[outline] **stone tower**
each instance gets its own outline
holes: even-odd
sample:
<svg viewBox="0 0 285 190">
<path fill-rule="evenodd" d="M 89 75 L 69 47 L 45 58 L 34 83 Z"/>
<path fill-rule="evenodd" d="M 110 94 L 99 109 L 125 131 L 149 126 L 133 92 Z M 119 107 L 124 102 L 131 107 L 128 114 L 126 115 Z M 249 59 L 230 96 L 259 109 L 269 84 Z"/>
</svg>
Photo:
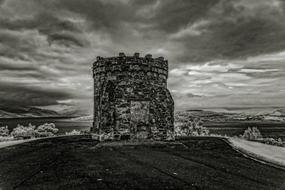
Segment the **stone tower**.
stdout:
<svg viewBox="0 0 285 190">
<path fill-rule="evenodd" d="M 94 92 L 94 123 L 91 130 L 94 132 L 103 132 L 107 133 L 112 132 L 120 134 L 135 135 L 141 133 L 149 137 L 158 137 L 162 138 L 166 137 L 166 132 L 174 130 L 174 102 L 170 93 L 167 88 L 168 68 L 168 61 L 162 57 L 154 58 L 149 54 L 144 57 L 140 57 L 138 52 L 132 56 L 127 56 L 123 53 L 119 53 L 119 57 L 108 57 L 110 58 L 97 57 L 97 59 L 93 64 Z"/>
</svg>

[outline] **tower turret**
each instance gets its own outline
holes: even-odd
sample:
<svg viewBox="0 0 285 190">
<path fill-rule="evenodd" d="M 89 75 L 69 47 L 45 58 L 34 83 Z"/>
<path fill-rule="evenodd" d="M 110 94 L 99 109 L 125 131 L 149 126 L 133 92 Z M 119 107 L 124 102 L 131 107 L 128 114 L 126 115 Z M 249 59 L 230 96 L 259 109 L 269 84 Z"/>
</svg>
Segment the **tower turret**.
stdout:
<svg viewBox="0 0 285 190">
<path fill-rule="evenodd" d="M 174 113 L 174 103 L 170 93 L 167 88 L 168 68 L 168 62 L 162 57 L 154 58 L 149 54 L 144 57 L 140 57 L 139 53 L 135 53 L 134 56 L 127 56 L 123 53 L 119 53 L 119 57 L 109 57 L 107 58 L 97 57 L 97 59 L 93 64 L 94 90 L 94 123 L 92 131 L 115 132 L 122 134 L 126 133 L 131 135 L 135 135 L 142 132 L 148 134 L 148 136 L 156 136 L 165 137 L 168 130 L 173 131 Z"/>
</svg>

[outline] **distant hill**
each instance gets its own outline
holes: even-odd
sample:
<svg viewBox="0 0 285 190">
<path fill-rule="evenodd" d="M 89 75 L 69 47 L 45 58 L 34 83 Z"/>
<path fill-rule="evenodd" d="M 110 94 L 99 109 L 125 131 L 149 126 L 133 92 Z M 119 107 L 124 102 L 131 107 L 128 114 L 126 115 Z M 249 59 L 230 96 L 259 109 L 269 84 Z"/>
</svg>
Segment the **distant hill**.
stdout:
<svg viewBox="0 0 285 190">
<path fill-rule="evenodd" d="M 27 117 L 58 117 L 62 116 L 62 115 L 55 111 L 44 109 L 32 107 L 13 106 L 9 107 L 5 106 L 0 106 L 0 118 L 8 118 Z"/>
<path fill-rule="evenodd" d="M 92 121 L 93 119 L 93 115 L 90 115 L 86 116 L 82 116 L 70 119 L 73 121 Z"/>
<path fill-rule="evenodd" d="M 243 121 L 268 121 L 285 122 L 285 109 L 281 108 L 282 109 L 278 109 L 271 111 L 266 112 L 266 111 L 262 112 L 258 111 L 259 112 L 250 112 L 252 113 L 244 112 L 220 112 L 205 110 L 193 110 L 179 111 L 175 113 L 176 121 L 178 121 L 182 119 L 188 119 L 199 118 L 206 122 L 222 122 Z"/>
<path fill-rule="evenodd" d="M 214 110 L 206 109 L 208 110 L 197 109 L 193 110 L 177 111 L 175 114 L 176 121 L 182 118 L 188 119 L 195 118 L 199 118 L 206 122 L 220 122 L 243 121 L 268 121 L 285 122 L 285 108 L 278 108 L 273 110 L 265 110 L 259 109 L 256 111 L 251 111 L 249 112 L 244 111 L 235 112 L 226 110 L 228 109 L 220 110 Z M 93 121 L 93 115 L 86 115 L 81 111 L 73 107 L 66 106 L 61 108 L 54 111 L 53 107 L 48 107 L 48 109 L 36 107 L 13 106 L 7 107 L 9 106 L 4 106 L 0 104 L 0 118 L 7 118 L 30 117 L 74 117 L 73 120 L 76 121 Z"/>
</svg>

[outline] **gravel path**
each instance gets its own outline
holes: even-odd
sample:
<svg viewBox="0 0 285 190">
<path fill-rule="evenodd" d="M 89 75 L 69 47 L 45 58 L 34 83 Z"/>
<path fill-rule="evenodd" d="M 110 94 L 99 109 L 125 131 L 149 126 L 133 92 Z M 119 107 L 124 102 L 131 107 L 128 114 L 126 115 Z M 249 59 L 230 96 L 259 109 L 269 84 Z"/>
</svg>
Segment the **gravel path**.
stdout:
<svg viewBox="0 0 285 190">
<path fill-rule="evenodd" d="M 250 156 L 259 159 L 275 164 L 282 166 L 285 168 L 285 147 L 281 147 L 277 146 L 269 145 L 262 143 L 244 140 L 245 139 L 235 138 L 229 138 L 228 140 L 233 148 L 237 149 Z"/>
</svg>

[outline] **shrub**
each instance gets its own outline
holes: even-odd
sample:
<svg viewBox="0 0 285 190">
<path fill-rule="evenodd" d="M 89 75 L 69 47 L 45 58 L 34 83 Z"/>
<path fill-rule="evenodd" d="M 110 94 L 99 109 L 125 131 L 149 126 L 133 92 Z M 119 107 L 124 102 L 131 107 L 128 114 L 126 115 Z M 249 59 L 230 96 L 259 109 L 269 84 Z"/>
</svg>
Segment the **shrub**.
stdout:
<svg viewBox="0 0 285 190">
<path fill-rule="evenodd" d="M 113 139 L 117 136 L 115 135 L 119 136 L 117 137 L 118 139 L 116 140 L 120 140 L 121 135 L 119 134 L 115 134 L 114 136 L 114 133 L 99 133 L 101 134 L 97 133 L 92 133 L 91 136 L 92 139 L 102 141 L 111 140 L 115 140 Z"/>
<path fill-rule="evenodd" d="M 9 136 L 9 131 L 8 126 L 3 126 L 1 127 L 0 128 L 0 137 L 5 137 Z"/>
<path fill-rule="evenodd" d="M 203 127 L 203 123 L 200 119 L 196 119 L 190 120 L 190 119 L 188 120 L 183 122 L 179 122 L 175 124 L 175 135 L 178 136 L 204 136 L 209 134 L 209 130 L 205 127 Z"/>
<path fill-rule="evenodd" d="M 149 137 L 149 133 L 145 131 L 139 131 L 132 137 L 135 139 L 147 139 Z"/>
<path fill-rule="evenodd" d="M 35 126 L 31 124 L 30 124 L 27 126 L 25 126 L 18 124 L 16 128 L 15 127 L 11 133 L 12 136 L 17 139 L 25 139 L 34 138 L 36 134 L 35 130 Z"/>
<path fill-rule="evenodd" d="M 88 130 L 80 130 L 81 135 L 90 135 L 92 133 Z"/>
<path fill-rule="evenodd" d="M 247 140 L 255 140 L 262 139 L 262 135 L 260 131 L 255 127 L 248 127 L 244 132 L 242 136 L 241 137 Z"/>
<path fill-rule="evenodd" d="M 0 136 L 0 142 L 3 142 L 15 140 L 12 136 Z"/>
<path fill-rule="evenodd" d="M 66 132 L 65 135 L 81 135 L 82 132 L 78 130 L 75 130 L 75 129 L 69 132 Z"/>
<path fill-rule="evenodd" d="M 283 142 L 281 138 L 278 138 L 277 140 L 273 138 L 263 138 L 260 140 L 258 141 L 260 142 L 271 145 L 284 147 L 285 146 L 285 142 Z"/>
<path fill-rule="evenodd" d="M 173 131 L 167 130 L 167 133 L 166 140 L 170 141 L 175 140 L 175 132 Z"/>
<path fill-rule="evenodd" d="M 55 136 L 55 135 L 58 131 L 58 127 L 57 129 L 54 123 L 45 123 L 45 124 L 38 126 L 35 132 L 36 132 L 36 136 L 39 137 L 50 137 Z"/>
</svg>

